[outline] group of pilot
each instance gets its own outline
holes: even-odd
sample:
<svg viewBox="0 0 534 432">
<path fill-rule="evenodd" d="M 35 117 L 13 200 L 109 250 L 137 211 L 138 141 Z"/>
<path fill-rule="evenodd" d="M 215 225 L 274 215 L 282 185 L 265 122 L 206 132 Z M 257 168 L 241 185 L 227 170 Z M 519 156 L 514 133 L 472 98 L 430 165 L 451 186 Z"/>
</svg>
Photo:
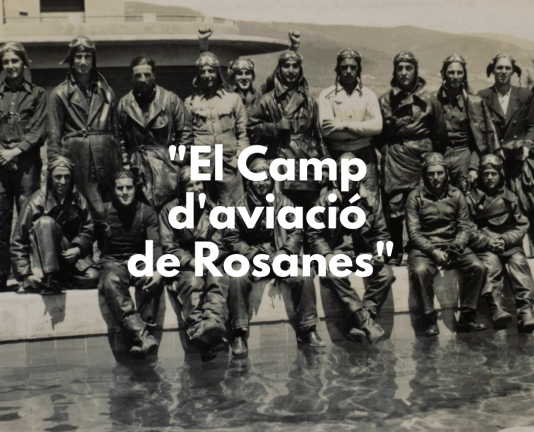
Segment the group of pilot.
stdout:
<svg viewBox="0 0 534 432">
<path fill-rule="evenodd" d="M 82 35 L 71 41 L 65 61 L 69 67 L 66 79 L 48 95 L 27 78 L 30 61 L 23 45 L 13 41 L 0 46 L 1 67 L 6 76 L 0 87 L 0 289 L 4 291 L 11 271 L 20 285 L 19 293 L 51 294 L 68 289 L 99 288 L 117 322 L 130 337 L 132 357 L 145 358 L 159 346 L 153 332 L 164 286 L 178 300 L 190 343 L 206 350 L 218 345 L 231 326 L 233 355 L 246 355 L 249 324 L 249 295 L 257 279 L 250 273 L 233 279 L 221 270 L 225 255 L 241 254 L 251 262 L 259 254 L 268 254 L 270 266 L 277 256 L 310 253 L 325 256 L 327 264 L 341 254 L 354 258 L 371 253 L 373 269 L 362 300 L 346 277 L 335 276 L 328 267 L 320 282 L 336 294 L 348 313 L 350 341 L 377 343 L 385 332 L 375 320 L 395 280 L 391 266 L 401 266 L 405 251 L 410 281 L 420 301 L 425 335 L 439 335 L 432 280 L 440 270 L 456 268 L 464 272 L 457 331 L 471 332 L 487 329 L 475 320 L 479 296 L 486 299 L 494 328 L 505 328 L 512 318 L 503 305 L 504 278 L 508 278 L 516 302 L 519 332 L 534 331 L 534 282 L 523 248 L 523 238 L 534 233 L 529 222 L 534 213 L 534 104 L 531 90 L 511 85 L 511 77 L 522 72 L 511 54 L 498 54 L 488 66 L 487 75 L 494 75 L 495 85 L 476 94 L 468 87 L 466 62 L 459 54 L 446 57 L 441 70 L 443 84 L 435 94 L 426 90 L 415 55 L 406 50 L 394 56 L 391 89 L 379 98 L 362 83 L 362 56 L 353 49 L 342 49 L 336 57 L 335 84 L 323 91 L 317 102 L 309 93 L 303 71 L 299 32 L 290 31 L 291 48 L 280 55 L 275 69 L 262 86 L 255 86 L 255 63 L 243 57 L 229 64 L 227 76 L 207 43 L 212 30 L 200 29 L 200 50 L 192 95 L 185 100 L 156 84 L 156 61 L 144 54 L 131 60 L 133 89 L 119 101 L 98 70 L 95 43 Z M 335 207 L 337 215 L 350 205 L 356 205 L 366 214 L 366 223 L 357 231 L 329 223 L 330 211 L 315 216 L 326 228 L 267 228 L 264 211 L 252 228 L 237 214 L 235 228 L 219 230 L 210 225 L 210 212 L 218 205 L 246 207 L 250 215 L 258 207 L 300 206 L 306 211 L 314 206 Z M 361 182 L 351 182 L 346 192 L 324 172 L 319 182 L 308 172 L 308 180 L 276 182 L 269 175 L 262 181 L 244 180 L 238 169 L 237 158 L 248 145 L 265 145 L 266 156 L 252 160 L 248 168 L 255 173 L 267 172 L 272 159 L 336 159 L 339 171 L 342 160 L 358 158 L 366 162 L 367 174 Z M 315 328 L 318 322 L 314 274 L 306 278 L 301 271 L 289 279 L 270 274 L 275 284 L 289 287 L 296 313 L 298 341 L 318 349 L 325 346 Z M 127 270 L 130 257 L 144 253 L 146 240 L 152 240 L 154 265 L 164 253 L 180 258 L 180 274 L 166 279 L 154 268 L 153 276 L 135 277 Z M 216 144 L 223 144 L 223 180 L 202 181 L 191 178 L 190 147 L 199 144 L 213 149 L 202 157 L 214 161 Z M 207 271 L 195 277 L 195 243 L 206 240 L 218 245 L 220 277 Z M 172 207 L 185 205 L 187 192 L 194 193 L 194 228 L 175 229 L 168 220 Z M 392 257 L 379 255 L 376 243 L 393 241 Z M 46 179 L 41 183 L 41 147 L 47 142 Z M 185 157 L 171 159 L 169 146 L 186 147 Z M 19 216 L 12 233 L 13 205 Z M 128 291 L 131 285 L 136 288 L 135 304 Z M 357 193 L 362 198 L 350 204 Z"/>
</svg>

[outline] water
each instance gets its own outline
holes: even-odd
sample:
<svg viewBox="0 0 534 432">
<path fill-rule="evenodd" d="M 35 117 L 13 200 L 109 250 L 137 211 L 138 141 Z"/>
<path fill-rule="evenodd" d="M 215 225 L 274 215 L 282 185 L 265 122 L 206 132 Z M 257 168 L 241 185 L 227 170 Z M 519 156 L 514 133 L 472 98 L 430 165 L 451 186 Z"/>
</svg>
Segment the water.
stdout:
<svg viewBox="0 0 534 432">
<path fill-rule="evenodd" d="M 498 431 L 507 428 L 534 425 L 534 335 L 517 335 L 514 330 L 454 335 L 450 337 L 411 339 L 381 342 L 377 348 L 345 342 L 332 344 L 322 352 L 313 351 L 275 336 L 286 330 L 282 324 L 261 326 L 261 346 L 252 347 L 248 358 L 232 360 L 225 351 L 208 361 L 202 361 L 197 350 L 188 348 L 181 333 L 165 332 L 159 354 L 145 361 L 130 359 L 119 335 L 8 344 L 0 344 L 0 431 L 117 431 L 216 430 L 261 431 L 265 430 L 348 431 L 437 431 Z"/>
</svg>

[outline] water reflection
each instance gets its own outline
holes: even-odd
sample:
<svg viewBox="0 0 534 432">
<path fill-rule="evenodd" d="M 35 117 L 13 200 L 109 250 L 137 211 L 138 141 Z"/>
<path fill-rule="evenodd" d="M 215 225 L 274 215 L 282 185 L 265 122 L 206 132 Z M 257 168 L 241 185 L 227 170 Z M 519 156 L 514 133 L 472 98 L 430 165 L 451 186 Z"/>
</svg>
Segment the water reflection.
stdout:
<svg viewBox="0 0 534 432">
<path fill-rule="evenodd" d="M 69 352 L 71 364 L 61 358 L 58 342 L 52 341 L 29 343 L 21 350 L 16 343 L 0 345 L 0 430 L 36 430 L 59 431 L 84 430 L 117 431 L 136 429 L 149 431 L 190 429 L 207 430 L 224 429 L 263 430 L 274 427 L 280 430 L 293 430 L 296 426 L 332 430 L 498 430 L 508 427 L 534 425 L 534 338 L 530 335 L 518 335 L 511 331 L 503 331 L 456 335 L 450 338 L 429 338 L 381 342 L 378 347 L 341 342 L 319 351 L 295 345 L 266 346 L 250 350 L 249 358 L 233 359 L 224 351 L 203 362 L 197 350 L 182 350 L 180 356 L 169 355 L 169 351 L 142 361 L 130 359 L 126 346 L 119 337 L 70 341 L 69 346 L 80 346 L 80 353 Z M 27 364 L 19 365 L 9 357 L 14 350 L 22 353 Z M 168 332 L 166 343 L 180 343 L 179 337 Z"/>
</svg>

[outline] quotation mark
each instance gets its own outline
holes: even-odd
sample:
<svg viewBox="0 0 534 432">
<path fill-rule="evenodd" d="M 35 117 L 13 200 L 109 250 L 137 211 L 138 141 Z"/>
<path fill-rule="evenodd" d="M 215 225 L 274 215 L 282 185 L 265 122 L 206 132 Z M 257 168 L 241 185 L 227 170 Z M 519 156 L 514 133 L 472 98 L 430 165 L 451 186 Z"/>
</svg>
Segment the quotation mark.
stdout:
<svg viewBox="0 0 534 432">
<path fill-rule="evenodd" d="M 184 160 L 186 149 L 184 145 L 179 145 L 178 150 L 179 160 L 182 161 Z M 171 145 L 170 147 L 169 145 L 169 155 L 171 160 L 175 160 L 177 149 L 175 145 Z"/>
<path fill-rule="evenodd" d="M 393 247 L 393 242 L 391 241 L 387 241 L 385 244 L 386 248 L 386 252 L 388 257 L 392 255 Z M 378 256 L 382 256 L 383 254 L 384 247 L 384 243 L 383 241 L 379 241 L 378 243 L 377 241 L 377 250 Z"/>
</svg>

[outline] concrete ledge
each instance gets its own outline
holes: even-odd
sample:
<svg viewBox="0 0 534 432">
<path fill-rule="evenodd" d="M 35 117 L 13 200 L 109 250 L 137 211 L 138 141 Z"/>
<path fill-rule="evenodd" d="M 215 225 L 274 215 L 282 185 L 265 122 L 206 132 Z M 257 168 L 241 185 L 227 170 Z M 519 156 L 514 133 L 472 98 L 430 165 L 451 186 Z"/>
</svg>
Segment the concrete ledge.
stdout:
<svg viewBox="0 0 534 432">
<path fill-rule="evenodd" d="M 0 327 L 0 342 L 11 341 L 98 335 L 107 334 L 118 330 L 118 326 L 108 309 L 103 296 L 96 290 L 73 290 L 61 295 L 40 296 L 27 294 L 5 293 L 0 294 L 0 317 L 4 325 Z M 251 294 L 249 313 L 252 325 L 285 322 L 291 322 L 295 316 L 290 290 L 271 279 L 256 284 Z M 396 329 L 393 325 L 397 315 L 410 315 L 412 322 L 420 311 L 415 294 L 410 288 L 406 267 L 394 267 L 396 280 L 379 317 L 379 322 L 390 322 L 392 326 L 390 334 L 396 337 L 406 336 L 407 326 Z M 448 271 L 435 278 L 436 310 L 449 311 L 441 314 L 454 321 L 453 314 L 458 305 L 458 287 L 462 277 L 457 271 Z M 164 330 L 173 330 L 185 327 L 181 317 L 181 307 L 166 291 L 162 298 L 158 319 L 159 326 Z M 334 295 L 328 289 L 319 287 L 319 278 L 315 279 L 319 317 L 324 320 L 345 317 L 346 313 Z M 354 287 L 361 297 L 364 292 L 363 280 L 352 275 L 351 280 Z M 446 328 L 453 328 L 453 324 L 449 323 Z M 414 329 L 408 329 L 413 336 Z"/>
</svg>

